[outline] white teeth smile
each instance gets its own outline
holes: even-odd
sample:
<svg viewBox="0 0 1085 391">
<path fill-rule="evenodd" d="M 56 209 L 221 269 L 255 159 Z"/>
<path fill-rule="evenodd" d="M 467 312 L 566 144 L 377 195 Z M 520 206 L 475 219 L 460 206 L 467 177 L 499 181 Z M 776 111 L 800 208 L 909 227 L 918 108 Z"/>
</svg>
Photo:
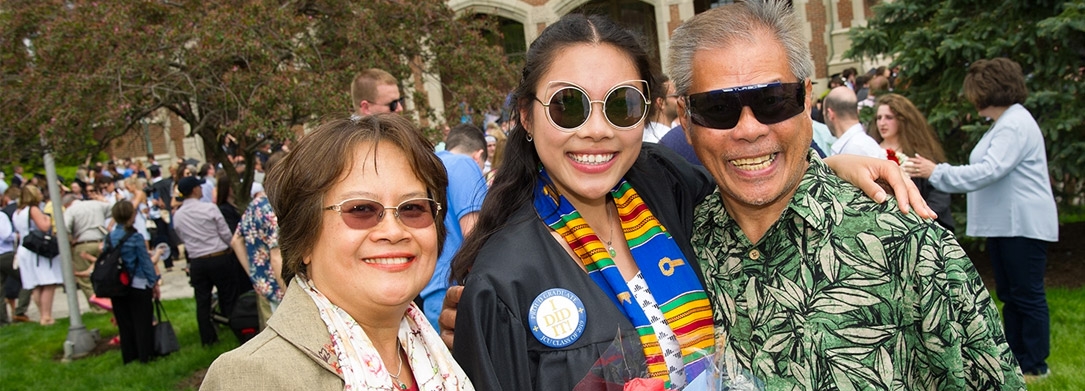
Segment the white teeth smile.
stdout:
<svg viewBox="0 0 1085 391">
<path fill-rule="evenodd" d="M 571 154 L 571 153 L 567 155 L 578 163 L 585 164 L 600 164 L 605 163 L 611 160 L 615 155 L 614 153 L 606 154 Z"/>
<path fill-rule="evenodd" d="M 772 154 L 758 157 L 731 160 L 730 162 L 737 168 L 741 170 L 754 171 L 769 167 L 775 159 L 777 152 Z"/>
<path fill-rule="evenodd" d="M 363 262 L 371 264 L 392 265 L 405 264 L 410 260 L 405 257 L 400 257 L 398 258 L 383 258 L 367 259 L 363 259 Z"/>
</svg>

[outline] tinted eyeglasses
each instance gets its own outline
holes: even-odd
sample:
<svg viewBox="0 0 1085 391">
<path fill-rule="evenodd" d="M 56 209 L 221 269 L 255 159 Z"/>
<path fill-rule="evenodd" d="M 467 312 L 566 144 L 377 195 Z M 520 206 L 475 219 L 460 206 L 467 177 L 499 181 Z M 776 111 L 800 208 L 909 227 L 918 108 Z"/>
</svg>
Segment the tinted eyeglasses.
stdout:
<svg viewBox="0 0 1085 391">
<path fill-rule="evenodd" d="M 343 200 L 337 204 L 325 207 L 324 210 L 333 210 L 339 213 L 345 224 L 352 229 L 368 229 L 378 225 L 385 215 L 385 211 L 391 209 L 400 222 L 409 228 L 425 228 L 434 224 L 436 215 L 441 209 L 440 204 L 429 198 L 418 198 L 405 200 L 395 207 L 386 207 L 377 201 L 360 198 Z"/>
<path fill-rule="evenodd" d="M 762 124 L 769 125 L 787 120 L 803 112 L 805 100 L 805 83 L 801 80 L 794 83 L 775 83 L 744 86 L 692 94 L 686 97 L 687 111 L 693 124 L 716 129 L 731 129 L 737 125 L 744 107 L 750 107 L 756 119 Z"/>
<path fill-rule="evenodd" d="M 591 100 L 586 91 L 582 88 L 572 83 L 561 81 L 552 81 L 548 84 L 547 91 L 551 91 L 551 86 L 555 84 L 563 85 L 550 95 L 546 104 L 536 96 L 535 99 L 546 108 L 547 117 L 552 125 L 565 132 L 574 132 L 586 123 L 591 114 L 593 103 L 600 103 L 603 108 L 603 113 L 608 122 L 614 127 L 621 130 L 631 129 L 643 121 L 647 114 L 647 109 L 650 103 L 646 96 L 648 88 L 646 80 L 631 80 L 620 83 L 609 90 L 603 100 Z M 637 86 L 643 86 L 646 91 L 642 91 Z"/>
</svg>

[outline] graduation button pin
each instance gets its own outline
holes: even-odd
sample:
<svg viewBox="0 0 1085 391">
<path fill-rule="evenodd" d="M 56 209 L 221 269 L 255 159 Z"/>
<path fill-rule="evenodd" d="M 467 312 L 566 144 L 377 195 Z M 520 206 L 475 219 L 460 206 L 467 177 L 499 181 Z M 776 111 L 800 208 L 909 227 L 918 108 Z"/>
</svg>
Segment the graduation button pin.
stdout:
<svg viewBox="0 0 1085 391">
<path fill-rule="evenodd" d="M 587 318 L 583 303 L 575 294 L 568 290 L 560 288 L 552 288 L 541 293 L 534 299 L 529 311 L 529 325 L 534 336 L 543 344 L 552 348 L 559 348 L 566 347 L 577 341 L 584 331 Z"/>
</svg>

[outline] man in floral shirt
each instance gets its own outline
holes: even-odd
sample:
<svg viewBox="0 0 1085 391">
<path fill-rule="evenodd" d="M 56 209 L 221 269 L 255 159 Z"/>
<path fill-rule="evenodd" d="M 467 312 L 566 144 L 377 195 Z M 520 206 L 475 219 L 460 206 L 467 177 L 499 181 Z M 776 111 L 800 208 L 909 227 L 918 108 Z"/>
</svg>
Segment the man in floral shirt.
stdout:
<svg viewBox="0 0 1085 391">
<path fill-rule="evenodd" d="M 671 62 L 679 99 L 680 119 L 698 156 L 715 178 L 720 188 L 697 209 L 692 240 L 706 276 L 706 289 L 713 298 L 714 319 L 719 338 L 745 367 L 771 390 L 892 389 L 1024 389 L 1023 377 L 1006 342 L 995 306 L 968 258 L 950 233 L 938 225 L 894 211 L 895 202 L 878 204 L 835 176 L 822 161 L 809 151 L 812 63 L 798 22 L 785 2 L 751 2 L 723 6 L 698 15 L 673 32 Z"/>
</svg>

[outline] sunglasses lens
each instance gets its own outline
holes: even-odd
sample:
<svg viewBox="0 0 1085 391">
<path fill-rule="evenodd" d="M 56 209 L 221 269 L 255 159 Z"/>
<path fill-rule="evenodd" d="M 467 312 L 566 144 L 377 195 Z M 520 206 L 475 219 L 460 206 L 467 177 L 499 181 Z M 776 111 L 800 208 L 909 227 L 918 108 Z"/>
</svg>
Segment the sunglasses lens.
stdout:
<svg viewBox="0 0 1085 391">
<path fill-rule="evenodd" d="M 399 205 L 397 209 L 400 221 L 406 226 L 414 228 L 424 228 L 434 224 L 434 216 L 433 212 L 434 208 L 431 201 L 423 199 L 418 200 L 409 200 Z"/>
<path fill-rule="evenodd" d="M 374 201 L 364 200 L 353 200 L 341 204 L 341 215 L 345 224 L 352 229 L 366 229 L 371 228 L 379 223 L 379 217 L 384 210 L 383 205 Z"/>
<path fill-rule="evenodd" d="M 573 129 L 578 127 L 585 122 L 590 111 L 590 104 L 588 98 L 579 90 L 575 88 L 567 87 L 559 90 L 552 95 L 549 105 L 549 115 L 554 124 L 565 129 Z"/>
<path fill-rule="evenodd" d="M 692 122 L 698 125 L 716 129 L 729 129 L 736 126 L 743 106 L 739 100 L 737 92 L 710 91 L 708 92 L 690 95 L 688 99 Z"/>
<path fill-rule="evenodd" d="M 616 89 L 608 96 L 605 102 L 605 113 L 608 120 L 615 126 L 621 128 L 631 127 L 635 125 L 643 119 L 646 113 L 646 104 L 644 100 L 644 95 L 637 88 L 630 86 L 624 86 Z"/>
<path fill-rule="evenodd" d="M 754 96 L 750 103 L 754 110 L 755 117 L 762 123 L 767 125 L 782 122 L 804 111 L 804 91 L 801 83 L 788 83 L 768 87 L 753 91 L 760 94 Z"/>
</svg>

